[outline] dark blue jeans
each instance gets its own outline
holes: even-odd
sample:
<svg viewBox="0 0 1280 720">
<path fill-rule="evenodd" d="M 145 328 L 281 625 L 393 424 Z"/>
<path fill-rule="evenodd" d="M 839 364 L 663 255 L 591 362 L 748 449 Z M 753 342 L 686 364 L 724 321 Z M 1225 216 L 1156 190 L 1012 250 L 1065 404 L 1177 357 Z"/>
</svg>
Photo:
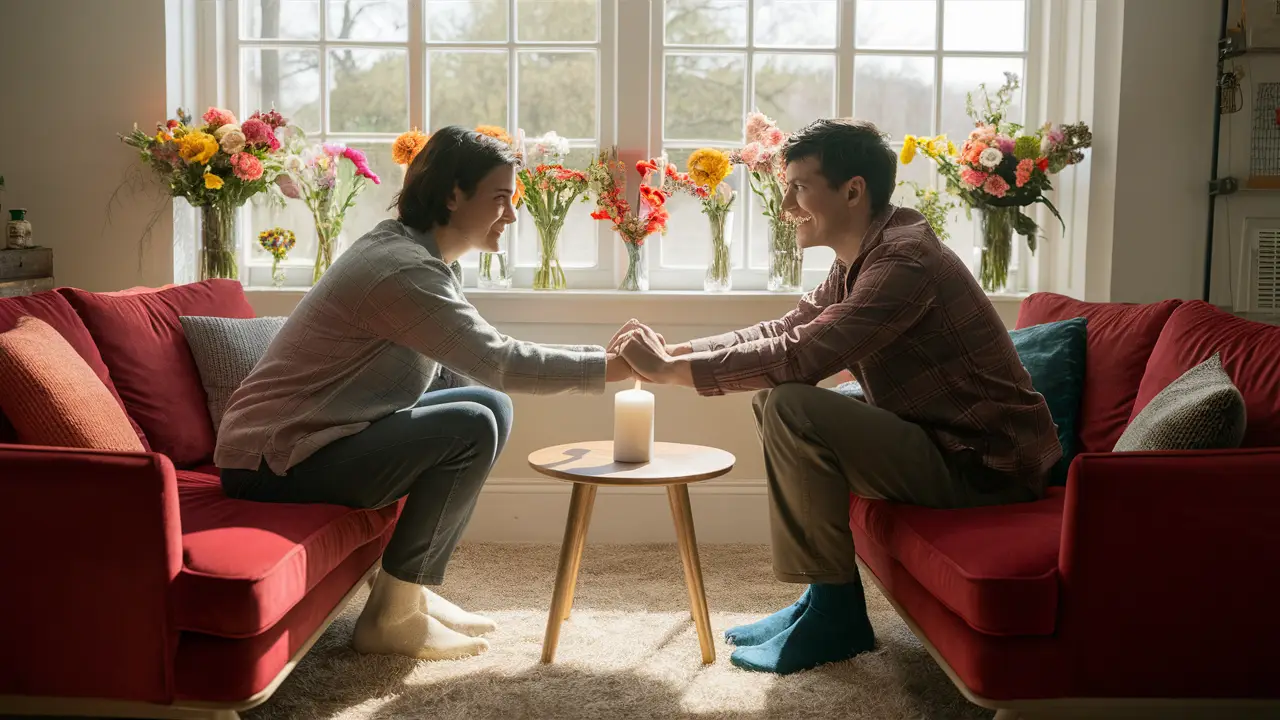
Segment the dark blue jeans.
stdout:
<svg viewBox="0 0 1280 720">
<path fill-rule="evenodd" d="M 293 467 L 283 476 L 278 476 L 264 464 L 257 470 L 224 469 L 220 472 L 224 491 L 231 498 L 268 502 L 336 504 L 354 508 L 382 508 L 408 495 L 396 527 L 383 555 L 382 568 L 405 582 L 433 585 L 443 582 L 445 568 L 472 514 L 478 495 L 509 435 L 512 419 L 512 403 L 506 394 L 486 388 L 472 386 L 425 393 L 415 405 L 377 421 L 361 432 L 332 442 Z"/>
</svg>

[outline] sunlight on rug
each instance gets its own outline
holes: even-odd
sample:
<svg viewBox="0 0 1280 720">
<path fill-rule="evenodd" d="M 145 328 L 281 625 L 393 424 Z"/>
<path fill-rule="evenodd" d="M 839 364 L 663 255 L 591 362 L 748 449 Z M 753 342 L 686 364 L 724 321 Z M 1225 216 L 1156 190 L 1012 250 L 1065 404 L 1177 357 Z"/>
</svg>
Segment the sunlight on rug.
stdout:
<svg viewBox="0 0 1280 720">
<path fill-rule="evenodd" d="M 785 677 L 741 671 L 731 665 L 723 631 L 733 625 L 748 622 L 792 602 L 804 588 L 774 581 L 767 546 L 711 545 L 700 548 L 717 656 L 714 666 L 702 665 L 676 545 L 589 545 L 585 551 L 572 616 L 563 626 L 555 664 L 539 663 L 558 554 L 554 545 L 476 544 L 459 547 L 439 593 L 465 608 L 492 616 L 499 624 L 486 654 L 463 661 L 429 663 L 400 658 L 358 655 L 349 647 L 351 632 L 365 596 L 356 597 L 269 702 L 243 715 L 252 720 L 295 718 L 349 720 L 522 718 L 861 718 L 881 720 L 991 718 L 991 713 L 966 702 L 870 582 L 866 595 L 879 642 L 876 650 L 848 661 Z"/>
</svg>

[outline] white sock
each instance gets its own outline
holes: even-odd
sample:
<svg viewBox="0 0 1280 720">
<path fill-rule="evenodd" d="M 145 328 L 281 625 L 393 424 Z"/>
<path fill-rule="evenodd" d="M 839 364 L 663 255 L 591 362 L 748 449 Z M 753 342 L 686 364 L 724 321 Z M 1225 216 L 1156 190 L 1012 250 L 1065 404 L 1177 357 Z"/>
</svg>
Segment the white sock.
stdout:
<svg viewBox="0 0 1280 720">
<path fill-rule="evenodd" d="M 423 586 L 422 595 L 427 614 L 451 629 L 469 636 L 479 636 L 491 632 L 496 629 L 496 623 L 487 617 L 466 611 L 460 608 L 436 593 Z"/>
<path fill-rule="evenodd" d="M 423 586 L 417 584 L 404 582 L 384 572 L 379 572 L 365 607 L 357 621 L 353 637 L 353 647 L 357 652 L 372 654 L 393 654 L 428 660 L 450 660 L 476 655 L 488 650 L 488 643 L 485 639 L 471 637 L 455 631 L 422 611 Z"/>
</svg>

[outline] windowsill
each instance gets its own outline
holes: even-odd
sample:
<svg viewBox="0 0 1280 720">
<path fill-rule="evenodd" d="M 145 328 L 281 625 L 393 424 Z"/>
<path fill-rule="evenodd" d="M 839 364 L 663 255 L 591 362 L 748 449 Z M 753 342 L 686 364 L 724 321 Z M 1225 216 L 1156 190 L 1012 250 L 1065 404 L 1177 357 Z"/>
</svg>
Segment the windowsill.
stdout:
<svg viewBox="0 0 1280 720">
<path fill-rule="evenodd" d="M 794 307 L 801 294 L 760 291 L 735 291 L 724 293 L 708 293 L 701 291 L 660 291 L 632 292 L 612 290 L 585 290 L 537 291 L 529 289 L 497 290 L 466 288 L 467 296 L 485 318 L 494 323 L 598 325 L 617 326 L 633 316 L 657 325 L 678 325 L 740 327 L 768 318 L 781 316 Z M 246 295 L 259 316 L 288 315 L 308 291 L 298 288 L 245 288 Z M 1001 317 L 1011 326 L 1026 293 L 988 294 Z"/>
</svg>

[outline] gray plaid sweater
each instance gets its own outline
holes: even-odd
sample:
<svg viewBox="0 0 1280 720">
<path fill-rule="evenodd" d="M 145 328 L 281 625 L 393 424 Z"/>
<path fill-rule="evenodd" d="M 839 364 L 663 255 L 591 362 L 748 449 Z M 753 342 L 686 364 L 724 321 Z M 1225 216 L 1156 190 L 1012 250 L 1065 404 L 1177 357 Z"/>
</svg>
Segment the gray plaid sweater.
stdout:
<svg viewBox="0 0 1280 720">
<path fill-rule="evenodd" d="M 515 340 L 492 328 L 466 299 L 460 283 L 440 256 L 431 234 L 413 230 L 394 220 L 385 220 L 353 244 L 302 299 L 253 370 L 231 397 L 219 428 L 214 463 L 221 468 L 257 469 L 263 459 L 279 475 L 329 443 L 356 433 L 396 411 L 412 406 L 433 381 L 441 367 L 499 390 L 529 394 L 603 393 L 605 385 L 605 356 L 603 347 L 546 345 Z"/>
</svg>

